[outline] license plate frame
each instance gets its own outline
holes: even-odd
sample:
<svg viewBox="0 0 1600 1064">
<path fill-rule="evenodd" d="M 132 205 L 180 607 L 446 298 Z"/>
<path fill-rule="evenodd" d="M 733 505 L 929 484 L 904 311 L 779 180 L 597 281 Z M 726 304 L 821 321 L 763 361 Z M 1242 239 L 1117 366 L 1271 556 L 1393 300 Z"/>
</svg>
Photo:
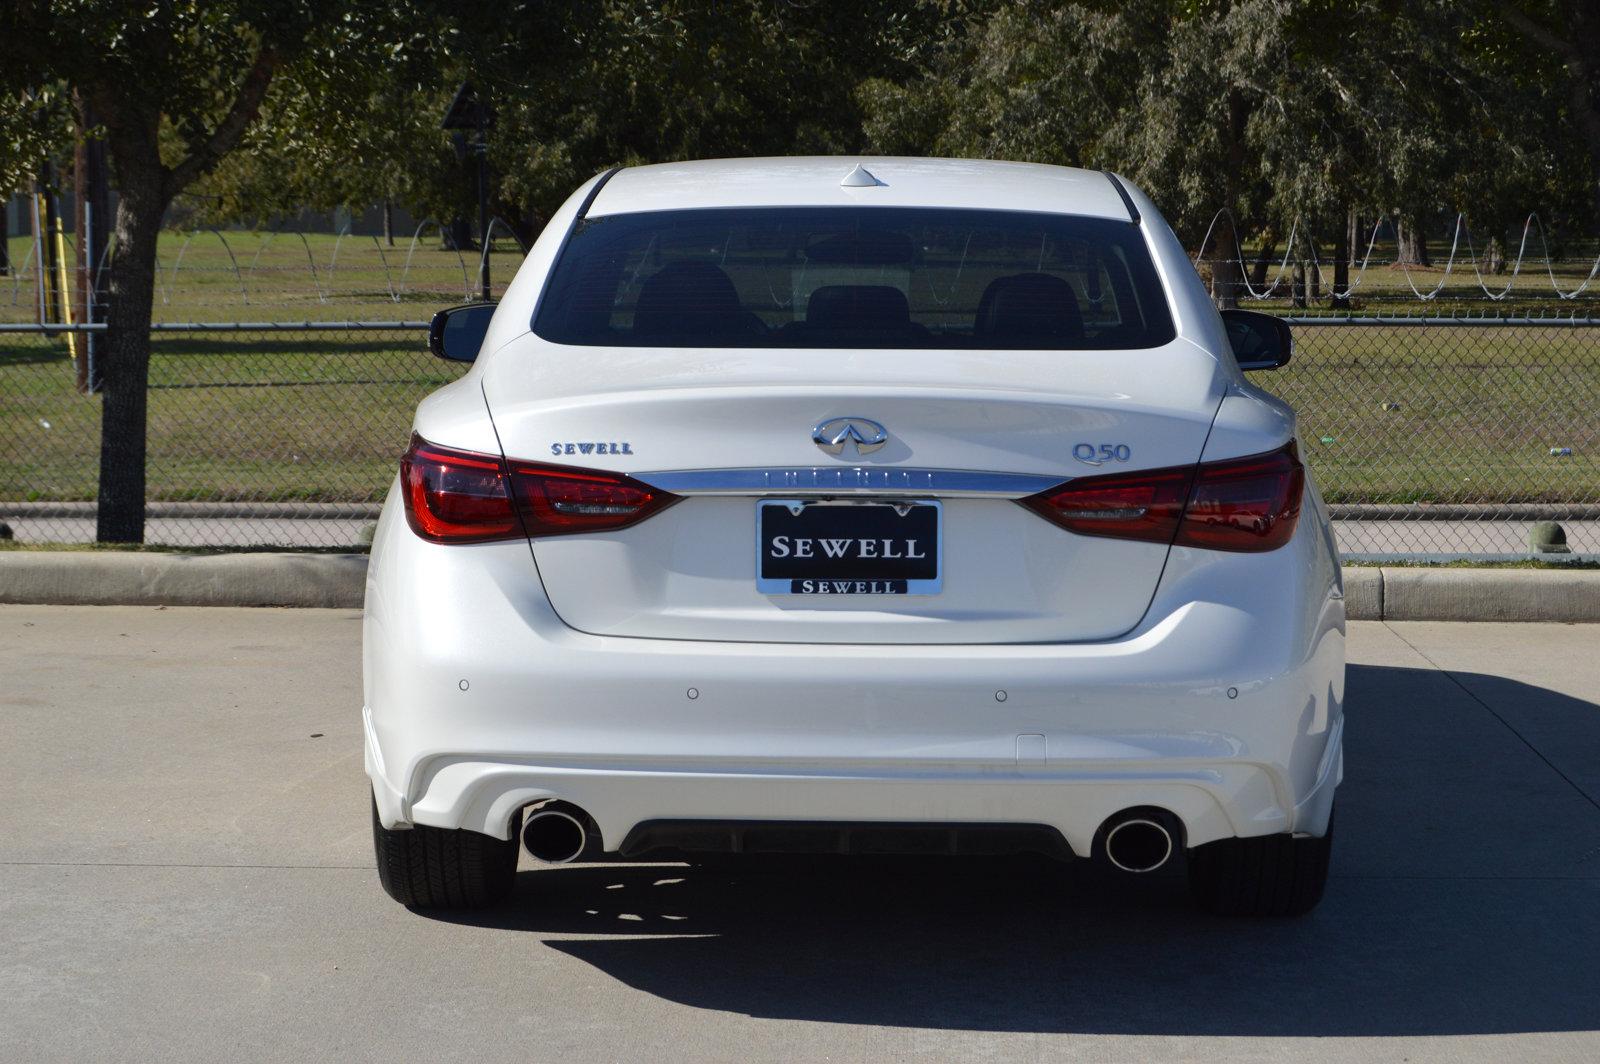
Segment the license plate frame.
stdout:
<svg viewBox="0 0 1600 1064">
<path fill-rule="evenodd" d="M 943 553 L 945 537 L 943 505 L 938 499 L 832 499 L 764 498 L 757 501 L 755 528 L 755 571 L 757 591 L 763 594 L 800 598 L 865 597 L 869 598 L 938 595 L 942 590 L 944 570 Z M 852 561 L 857 570 L 864 561 L 907 563 L 875 575 L 840 575 L 820 571 L 809 574 L 771 571 L 775 569 L 796 569 L 798 558 L 768 558 L 767 516 L 776 510 L 788 515 L 781 522 L 793 525 L 796 518 L 803 523 L 826 524 L 848 528 L 849 522 L 843 515 L 853 510 L 858 512 L 858 525 L 874 524 L 891 529 L 896 519 L 914 521 L 904 530 L 919 532 L 909 546 L 904 538 L 897 550 L 927 550 L 921 541 L 930 514 L 935 547 L 928 558 L 883 557 L 815 558 L 820 563 L 834 562 L 837 569 Z M 884 538 L 858 535 L 832 536 L 833 542 L 848 538 L 860 551 L 860 541 Z M 932 577 L 924 576 L 927 560 L 932 562 Z M 880 511 L 894 511 L 895 519 Z M 813 590 L 802 589 L 809 582 Z M 863 510 L 879 511 L 867 515 Z"/>
</svg>

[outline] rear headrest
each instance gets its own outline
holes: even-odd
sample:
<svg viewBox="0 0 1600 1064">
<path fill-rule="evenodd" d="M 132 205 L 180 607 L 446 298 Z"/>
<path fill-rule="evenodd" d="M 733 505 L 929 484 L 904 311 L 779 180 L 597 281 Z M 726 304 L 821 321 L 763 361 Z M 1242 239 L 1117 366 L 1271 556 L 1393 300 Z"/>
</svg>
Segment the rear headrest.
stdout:
<svg viewBox="0 0 1600 1064">
<path fill-rule="evenodd" d="M 974 326 L 974 336 L 999 343 L 1052 341 L 1070 342 L 1082 340 L 1084 335 L 1082 312 L 1073 286 L 1064 279 L 1045 273 L 1024 273 L 996 279 L 988 285 L 980 300 Z"/>
<path fill-rule="evenodd" d="M 819 288 L 812 293 L 807 304 L 805 323 L 810 327 L 845 330 L 883 330 L 906 329 L 910 324 L 909 306 L 906 296 L 894 286 L 833 285 Z"/>
<path fill-rule="evenodd" d="M 643 283 L 635 308 L 632 330 L 638 335 L 665 336 L 711 328 L 729 328 L 738 322 L 743 312 L 734 283 L 720 267 L 706 262 L 680 261 L 667 264 Z"/>
</svg>

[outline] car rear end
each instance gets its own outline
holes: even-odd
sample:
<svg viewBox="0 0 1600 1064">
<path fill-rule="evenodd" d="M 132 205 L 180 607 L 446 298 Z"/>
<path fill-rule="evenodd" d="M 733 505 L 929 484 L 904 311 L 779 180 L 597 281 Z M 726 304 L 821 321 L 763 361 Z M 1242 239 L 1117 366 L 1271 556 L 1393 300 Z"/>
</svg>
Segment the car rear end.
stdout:
<svg viewBox="0 0 1600 1064">
<path fill-rule="evenodd" d="M 412 446 L 378 528 L 369 578 L 365 719 L 379 830 L 437 829 L 516 839 L 548 858 L 732 850 L 1033 850 L 1100 857 L 1137 872 L 1219 843 L 1325 836 L 1341 767 L 1343 608 L 1327 518 L 1296 454 L 1292 414 L 1241 380 L 1201 286 L 1152 206 L 1100 175 L 1026 184 L 1059 209 L 995 210 L 949 192 L 867 198 L 872 191 L 951 179 L 942 171 L 884 161 L 886 187 L 793 195 L 794 203 L 659 202 L 682 174 L 625 171 L 603 190 L 582 189 L 541 239 L 502 305 L 474 371 L 422 404 Z"/>
</svg>

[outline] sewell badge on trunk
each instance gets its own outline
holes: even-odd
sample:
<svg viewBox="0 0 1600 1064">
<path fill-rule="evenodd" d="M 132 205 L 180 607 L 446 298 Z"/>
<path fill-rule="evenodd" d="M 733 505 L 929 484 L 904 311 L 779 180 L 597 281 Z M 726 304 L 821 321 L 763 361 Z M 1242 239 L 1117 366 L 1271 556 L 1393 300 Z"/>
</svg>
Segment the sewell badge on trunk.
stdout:
<svg viewBox="0 0 1600 1064">
<path fill-rule="evenodd" d="M 757 504 L 757 588 L 761 593 L 792 595 L 937 595 L 942 583 L 941 558 L 942 506 L 933 500 L 889 501 L 766 499 Z"/>
</svg>

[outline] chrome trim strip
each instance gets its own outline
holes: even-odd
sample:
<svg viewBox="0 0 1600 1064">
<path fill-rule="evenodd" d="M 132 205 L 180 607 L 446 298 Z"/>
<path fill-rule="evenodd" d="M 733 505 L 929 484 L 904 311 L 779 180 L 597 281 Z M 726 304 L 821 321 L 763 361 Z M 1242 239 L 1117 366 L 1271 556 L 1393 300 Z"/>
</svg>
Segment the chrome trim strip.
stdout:
<svg viewBox="0 0 1600 1064">
<path fill-rule="evenodd" d="M 817 467 L 678 470 L 637 473 L 630 476 L 649 485 L 678 495 L 845 494 L 876 495 L 890 494 L 1014 498 L 1025 497 L 1062 483 L 1070 478 L 1061 476 L 976 471 L 885 467 L 842 466 L 838 467 Z"/>
</svg>

